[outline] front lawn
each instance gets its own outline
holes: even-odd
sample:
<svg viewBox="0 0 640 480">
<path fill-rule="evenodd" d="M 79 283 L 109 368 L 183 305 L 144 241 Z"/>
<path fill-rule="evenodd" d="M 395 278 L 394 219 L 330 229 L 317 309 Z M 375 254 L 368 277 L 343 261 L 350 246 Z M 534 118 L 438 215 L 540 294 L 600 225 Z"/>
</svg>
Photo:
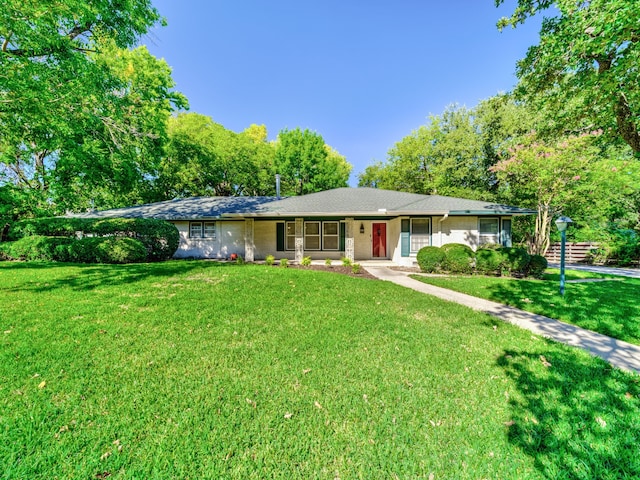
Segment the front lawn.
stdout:
<svg viewBox="0 0 640 480">
<path fill-rule="evenodd" d="M 542 479 L 547 478 L 613 479 L 640 477 L 640 377 L 619 371 L 583 352 L 544 339 L 476 312 L 389 283 L 322 272 L 251 265 L 237 266 L 203 262 L 175 262 L 118 266 L 74 266 L 0 262 L 0 463 L 3 479 L 206 478 L 306 478 Z"/>
<path fill-rule="evenodd" d="M 505 304 L 527 311 L 560 320 L 640 346 L 640 279 L 608 276 L 581 271 L 567 271 L 566 279 L 570 282 L 566 284 L 564 297 L 559 294 L 559 273 L 552 269 L 542 280 L 526 279 L 522 280 L 504 277 L 464 276 L 413 276 L 416 280 Z M 583 283 L 571 283 L 572 280 L 582 281 L 586 279 L 605 280 L 601 281 L 587 281 Z"/>
</svg>

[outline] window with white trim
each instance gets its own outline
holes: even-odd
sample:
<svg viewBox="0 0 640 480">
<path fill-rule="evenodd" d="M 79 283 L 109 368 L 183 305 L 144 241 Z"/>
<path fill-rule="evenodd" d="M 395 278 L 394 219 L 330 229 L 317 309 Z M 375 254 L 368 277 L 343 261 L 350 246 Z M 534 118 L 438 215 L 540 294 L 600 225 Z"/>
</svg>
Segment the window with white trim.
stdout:
<svg viewBox="0 0 640 480">
<path fill-rule="evenodd" d="M 295 222 L 286 222 L 285 227 L 285 250 L 295 250 Z"/>
<path fill-rule="evenodd" d="M 339 226 L 339 222 L 335 221 L 328 222 L 323 222 L 323 233 L 322 246 L 323 250 L 339 250 L 339 235 L 340 231 Z"/>
<path fill-rule="evenodd" d="M 192 238 L 201 238 L 202 236 L 202 232 L 203 226 L 202 222 L 191 222 L 190 224 L 189 237 Z"/>
<path fill-rule="evenodd" d="M 204 224 L 203 237 L 208 238 L 215 238 L 216 234 L 216 227 L 215 222 L 204 222 Z"/>
<path fill-rule="evenodd" d="M 499 224 L 500 226 L 499 218 L 479 218 L 479 245 L 490 243 L 500 244 L 500 231 Z"/>
<path fill-rule="evenodd" d="M 423 247 L 430 245 L 430 232 L 431 228 L 430 218 L 413 218 L 411 221 L 410 248 L 411 253 L 416 253 Z"/>
<path fill-rule="evenodd" d="M 304 222 L 304 250 L 321 250 L 320 222 L 316 221 L 310 222 Z"/>
</svg>

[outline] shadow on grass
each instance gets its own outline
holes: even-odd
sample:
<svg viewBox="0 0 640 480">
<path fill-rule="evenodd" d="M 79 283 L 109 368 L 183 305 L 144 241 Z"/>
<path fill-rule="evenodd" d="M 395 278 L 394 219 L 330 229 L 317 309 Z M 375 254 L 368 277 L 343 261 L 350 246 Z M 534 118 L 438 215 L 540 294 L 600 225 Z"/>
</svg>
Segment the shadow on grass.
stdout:
<svg viewBox="0 0 640 480">
<path fill-rule="evenodd" d="M 19 287 L 9 288 L 0 288 L 0 290 L 11 291 L 31 291 L 35 293 L 49 291 L 63 287 L 82 291 L 107 286 L 132 284 L 151 277 L 160 279 L 188 272 L 195 269 L 210 268 L 223 268 L 236 264 L 219 262 L 170 260 L 165 262 L 121 265 L 52 263 L 46 262 L 0 262 L 0 272 L 9 271 L 31 277 L 29 279 L 21 283 Z M 48 273 L 45 279 L 40 278 L 38 272 L 46 270 Z M 56 270 L 60 270 L 61 274 L 55 274 Z M 53 276 L 49 272 L 54 272 Z"/>
<path fill-rule="evenodd" d="M 567 284 L 564 297 L 558 293 L 558 283 L 551 281 L 537 281 L 523 280 L 507 282 L 488 286 L 489 299 L 515 307 L 557 319 L 622 340 L 636 344 L 640 344 L 640 281 L 636 279 L 618 279 L 609 281 Z"/>
<path fill-rule="evenodd" d="M 512 420 L 507 423 L 509 440 L 534 459 L 536 468 L 547 478 L 578 479 L 599 479 L 640 478 L 640 456 L 637 451 L 640 440 L 640 377 L 621 372 L 600 361 L 566 350 L 551 354 L 545 348 L 538 351 L 525 351 L 514 349 L 506 352 L 497 362 L 514 382 L 518 391 L 508 399 L 512 410 Z"/>
</svg>

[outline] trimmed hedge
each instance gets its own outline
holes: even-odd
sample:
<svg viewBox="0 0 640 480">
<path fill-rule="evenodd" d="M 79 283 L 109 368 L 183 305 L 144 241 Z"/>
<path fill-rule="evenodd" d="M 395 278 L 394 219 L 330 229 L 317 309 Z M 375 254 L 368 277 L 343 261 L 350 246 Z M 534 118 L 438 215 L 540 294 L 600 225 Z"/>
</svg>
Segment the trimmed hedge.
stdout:
<svg viewBox="0 0 640 480">
<path fill-rule="evenodd" d="M 443 250 L 438 247 L 430 246 L 425 246 L 418 251 L 416 260 L 422 272 L 431 273 L 441 270 L 445 259 L 445 254 Z"/>
<path fill-rule="evenodd" d="M 517 247 L 504 247 L 502 250 L 505 260 L 505 267 L 511 276 L 525 276 L 527 273 L 528 267 L 530 260 L 530 256 L 525 249 Z"/>
<path fill-rule="evenodd" d="M 431 273 L 438 271 L 467 274 L 476 273 L 486 275 L 501 275 L 506 273 L 518 277 L 531 276 L 535 278 L 541 278 L 547 267 L 547 260 L 539 255 L 529 255 L 524 249 L 517 247 L 504 247 L 494 244 L 482 245 L 475 253 L 468 245 L 452 243 L 446 244 L 441 247 L 424 247 L 419 251 L 416 259 L 422 272 Z"/>
<path fill-rule="evenodd" d="M 73 239 L 64 237 L 46 237 L 39 235 L 32 235 L 13 242 L 3 242 L 0 246 L 2 256 L 9 260 L 44 261 L 59 261 L 58 255 L 57 251 L 62 251 L 73 243 Z"/>
<path fill-rule="evenodd" d="M 0 250 L 7 259 L 14 260 L 39 261 L 52 261 L 82 263 L 100 263 L 115 264 L 144 262 L 147 258 L 147 248 L 138 240 L 127 237 L 88 237 L 76 240 L 68 237 L 46 237 L 38 235 L 30 235 L 16 241 L 0 244 Z"/>
<path fill-rule="evenodd" d="M 485 248 L 481 248 L 476 251 L 476 262 L 475 266 L 477 273 L 485 275 L 500 275 L 502 270 L 505 259 L 501 249 Z"/>
<path fill-rule="evenodd" d="M 173 224 L 162 220 L 152 219 L 128 219 L 118 218 L 100 219 L 56 217 L 24 220 L 12 224 L 8 234 L 8 240 L 16 241 L 26 237 L 37 235 L 51 237 L 76 237 L 78 232 L 95 237 L 113 237 L 137 239 L 146 247 L 146 261 L 161 261 L 171 258 L 177 249 L 179 242 L 179 232 Z"/>
<path fill-rule="evenodd" d="M 441 248 L 445 255 L 444 268 L 445 269 L 452 273 L 472 274 L 473 270 L 475 254 L 473 250 L 467 245 L 456 243 L 444 244 Z"/>
<path fill-rule="evenodd" d="M 535 254 L 530 256 L 530 260 L 528 266 L 527 275 L 535 278 L 540 279 L 542 278 L 544 273 L 548 266 L 548 260 L 543 256 Z"/>
</svg>

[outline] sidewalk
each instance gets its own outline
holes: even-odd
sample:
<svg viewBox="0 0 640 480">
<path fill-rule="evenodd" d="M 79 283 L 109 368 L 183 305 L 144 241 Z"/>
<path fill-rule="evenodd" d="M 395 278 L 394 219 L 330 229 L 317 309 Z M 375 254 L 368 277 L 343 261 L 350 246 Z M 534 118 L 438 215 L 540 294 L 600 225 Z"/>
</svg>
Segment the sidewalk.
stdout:
<svg viewBox="0 0 640 480">
<path fill-rule="evenodd" d="M 640 346 L 635 345 L 566 323 L 543 316 L 524 311 L 508 306 L 428 284 L 409 278 L 408 273 L 394 270 L 384 267 L 366 267 L 367 271 L 381 280 L 386 280 L 417 291 L 438 297 L 442 299 L 464 305 L 475 310 L 487 313 L 502 320 L 559 342 L 581 348 L 621 369 L 640 373 Z"/>
<path fill-rule="evenodd" d="M 635 278 L 640 278 L 640 269 L 636 268 L 624 268 L 600 266 L 595 265 L 573 264 L 566 264 L 565 267 L 568 270 L 579 270 L 597 273 L 607 274 Z M 560 268 L 559 263 L 549 263 L 549 268 Z"/>
</svg>

